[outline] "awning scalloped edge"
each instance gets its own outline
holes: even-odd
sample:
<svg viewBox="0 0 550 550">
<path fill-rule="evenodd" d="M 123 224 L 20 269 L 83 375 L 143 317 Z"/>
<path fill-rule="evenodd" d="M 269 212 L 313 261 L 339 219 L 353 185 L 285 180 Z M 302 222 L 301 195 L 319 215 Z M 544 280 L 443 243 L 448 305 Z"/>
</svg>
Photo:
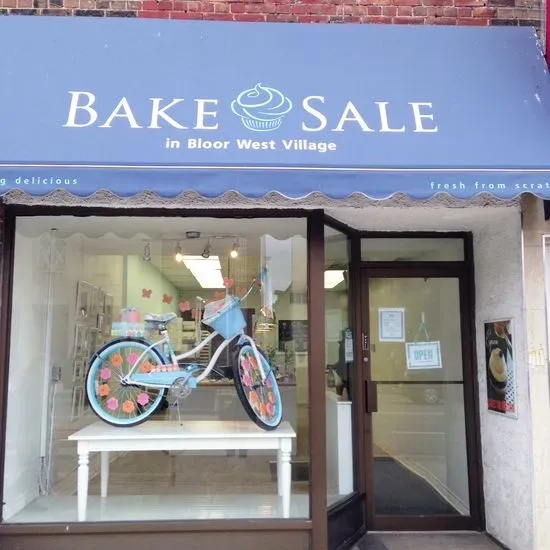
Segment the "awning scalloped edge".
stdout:
<svg viewBox="0 0 550 550">
<path fill-rule="evenodd" d="M 11 189 L 2 195 L 3 204 L 43 206 L 78 206 L 124 208 L 225 208 L 302 208 L 307 209 L 337 207 L 361 208 L 371 206 L 408 208 L 406 207 L 424 206 L 444 208 L 489 207 L 512 207 L 520 204 L 521 193 L 510 199 L 500 199 L 488 193 L 480 193 L 470 199 L 456 198 L 445 192 L 439 192 L 426 199 L 414 199 L 403 193 L 396 193 L 386 199 L 373 199 L 362 193 L 356 192 L 344 198 L 334 199 L 316 191 L 302 198 L 288 198 L 275 190 L 257 198 L 247 197 L 236 191 L 227 191 L 215 197 L 206 197 L 195 191 L 186 190 L 175 196 L 169 197 L 162 196 L 152 191 L 144 191 L 130 197 L 122 197 L 111 191 L 102 189 L 88 196 L 75 195 L 66 190 L 58 189 L 44 195 L 32 195 L 19 189 Z M 535 193 L 522 193 L 537 195 Z"/>
</svg>

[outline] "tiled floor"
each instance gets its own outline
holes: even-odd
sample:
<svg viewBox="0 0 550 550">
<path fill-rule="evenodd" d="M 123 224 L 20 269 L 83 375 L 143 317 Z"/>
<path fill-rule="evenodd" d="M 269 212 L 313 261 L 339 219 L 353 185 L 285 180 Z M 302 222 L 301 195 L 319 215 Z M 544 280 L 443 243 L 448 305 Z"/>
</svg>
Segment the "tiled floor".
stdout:
<svg viewBox="0 0 550 550">
<path fill-rule="evenodd" d="M 484 535 L 475 533 L 453 534 L 414 534 L 405 533 L 401 534 L 370 534 L 360 541 L 353 550 L 501 550 L 501 548 Z"/>
</svg>

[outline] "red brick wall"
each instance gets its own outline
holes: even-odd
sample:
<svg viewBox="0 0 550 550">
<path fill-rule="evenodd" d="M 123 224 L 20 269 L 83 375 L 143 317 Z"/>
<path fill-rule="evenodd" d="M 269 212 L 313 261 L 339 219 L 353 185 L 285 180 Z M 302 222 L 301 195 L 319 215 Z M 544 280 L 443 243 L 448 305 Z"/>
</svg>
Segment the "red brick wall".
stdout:
<svg viewBox="0 0 550 550">
<path fill-rule="evenodd" d="M 221 20 L 258 22 L 262 21 L 312 23 L 344 23 L 349 22 L 366 23 L 424 24 L 473 25 L 533 25 L 540 28 L 543 12 L 540 0 L 159 0 L 0 0 L 0 14 L 91 16 Z"/>
</svg>

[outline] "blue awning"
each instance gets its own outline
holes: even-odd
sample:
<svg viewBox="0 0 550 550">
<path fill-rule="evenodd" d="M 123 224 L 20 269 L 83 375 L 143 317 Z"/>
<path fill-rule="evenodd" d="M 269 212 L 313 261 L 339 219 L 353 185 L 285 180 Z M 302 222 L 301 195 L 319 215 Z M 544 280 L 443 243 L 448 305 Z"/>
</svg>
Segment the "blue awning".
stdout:
<svg viewBox="0 0 550 550">
<path fill-rule="evenodd" d="M 527 191 L 550 199 L 550 89 L 548 72 L 533 29 L 414 26 L 272 24 L 14 16 L 0 18 L 0 193 L 16 188 L 38 196 L 62 188 L 82 197 L 104 188 L 126 197 L 146 190 L 170 197 L 189 189 L 213 197 L 232 189 L 252 198 L 274 191 L 289 197 L 302 197 L 316 191 L 338 199 L 358 192 L 379 200 L 400 192 L 421 200 L 442 191 L 459 198 L 470 198 L 484 191 L 505 199 Z"/>
</svg>

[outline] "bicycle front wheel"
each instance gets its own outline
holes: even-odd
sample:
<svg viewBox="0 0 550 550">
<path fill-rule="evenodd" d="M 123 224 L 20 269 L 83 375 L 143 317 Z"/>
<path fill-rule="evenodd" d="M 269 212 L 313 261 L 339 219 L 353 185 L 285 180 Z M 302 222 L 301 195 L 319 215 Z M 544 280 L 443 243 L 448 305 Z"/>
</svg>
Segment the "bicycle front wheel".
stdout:
<svg viewBox="0 0 550 550">
<path fill-rule="evenodd" d="M 252 345 L 246 344 L 239 349 L 236 361 L 233 362 L 234 380 L 238 396 L 245 411 L 252 421 L 265 430 L 273 430 L 278 427 L 282 419 L 282 403 L 279 389 L 274 373 L 264 355 L 258 350 L 266 380 L 262 383 L 261 373 Z"/>
<path fill-rule="evenodd" d="M 137 368 L 138 372 L 147 372 L 156 367 L 165 363 L 163 356 L 155 348 L 147 349 L 149 345 L 146 341 L 128 338 L 112 342 L 103 347 L 93 358 L 86 379 L 86 391 L 89 404 L 96 415 L 111 425 L 128 427 L 142 423 L 159 409 L 166 390 L 162 388 L 148 388 L 138 385 L 122 384 L 123 377 L 128 374 L 136 362 L 142 355 L 146 351 Z"/>
</svg>

